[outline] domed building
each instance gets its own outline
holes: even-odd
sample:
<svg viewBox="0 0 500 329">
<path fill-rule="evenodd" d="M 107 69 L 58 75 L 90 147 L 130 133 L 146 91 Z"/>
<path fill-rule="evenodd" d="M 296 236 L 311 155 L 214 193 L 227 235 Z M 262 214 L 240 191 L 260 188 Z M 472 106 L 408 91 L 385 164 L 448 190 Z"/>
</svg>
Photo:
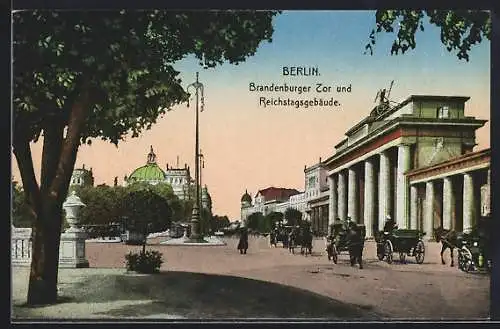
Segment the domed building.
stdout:
<svg viewBox="0 0 500 329">
<path fill-rule="evenodd" d="M 247 189 L 241 198 L 241 220 L 244 221 L 245 221 L 248 216 L 253 212 L 252 209 L 252 198 L 248 192 Z"/>
<path fill-rule="evenodd" d="M 145 182 L 154 185 L 165 182 L 165 172 L 157 165 L 156 160 L 156 155 L 153 150 L 153 148 L 151 145 L 150 152 L 147 157 L 147 164 L 134 170 L 130 176 L 126 180 L 127 184 L 138 182 Z"/>
<path fill-rule="evenodd" d="M 124 176 L 124 186 L 137 182 L 145 182 L 152 185 L 163 183 L 169 184 L 172 188 L 175 195 L 181 200 L 194 199 L 195 197 L 195 183 L 190 174 L 190 168 L 185 164 L 183 168 L 177 168 L 167 165 L 164 171 L 157 163 L 157 157 L 151 145 L 146 164 L 136 169 L 128 177 Z M 206 186 L 201 191 L 202 204 L 206 204 L 208 209 L 211 209 L 212 202 Z"/>
</svg>

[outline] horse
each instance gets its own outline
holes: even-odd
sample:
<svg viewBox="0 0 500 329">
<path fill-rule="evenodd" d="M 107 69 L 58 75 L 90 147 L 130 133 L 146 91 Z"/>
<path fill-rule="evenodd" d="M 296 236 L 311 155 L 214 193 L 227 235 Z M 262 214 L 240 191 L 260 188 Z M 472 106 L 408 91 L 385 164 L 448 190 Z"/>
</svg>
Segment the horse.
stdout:
<svg viewBox="0 0 500 329">
<path fill-rule="evenodd" d="M 454 256 L 453 252 L 455 248 L 459 248 L 458 243 L 458 234 L 455 230 L 445 229 L 441 226 L 434 229 L 434 235 L 436 242 L 441 242 L 442 246 L 440 254 L 442 264 L 444 265 L 446 264 L 443 255 L 446 249 L 450 249 L 451 258 L 451 262 L 450 266 L 453 267 L 454 265 Z"/>
</svg>

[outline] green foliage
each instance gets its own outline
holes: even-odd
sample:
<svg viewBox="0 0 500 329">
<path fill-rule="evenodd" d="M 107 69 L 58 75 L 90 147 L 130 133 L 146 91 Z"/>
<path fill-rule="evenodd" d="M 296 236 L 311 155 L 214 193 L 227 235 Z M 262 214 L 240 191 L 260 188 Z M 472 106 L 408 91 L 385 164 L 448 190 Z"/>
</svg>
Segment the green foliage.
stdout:
<svg viewBox="0 0 500 329">
<path fill-rule="evenodd" d="M 144 252 L 136 253 L 131 252 L 125 256 L 126 261 L 126 265 L 127 271 L 134 271 L 140 273 L 149 274 L 158 273 L 163 262 L 162 254 L 155 250 L 149 250 Z"/>
<path fill-rule="evenodd" d="M 230 225 L 230 221 L 228 217 L 226 216 L 222 216 L 214 215 L 213 218 L 212 222 L 213 224 L 212 229 L 215 233 L 215 231 L 219 231 L 223 228 L 227 227 Z"/>
<path fill-rule="evenodd" d="M 376 15 L 376 28 L 371 31 L 369 43 L 365 47 L 370 54 L 373 54 L 373 47 L 376 43 L 375 38 L 376 33 L 384 32 L 388 33 L 397 32 L 397 36 L 393 43 L 391 50 L 391 54 L 399 54 L 400 50 L 403 55 L 407 50 L 416 48 L 416 43 L 415 36 L 418 30 L 424 31 L 423 21 L 426 15 L 429 19 L 429 23 L 435 25 L 441 29 L 440 37 L 442 43 L 449 52 L 456 51 L 457 58 L 469 61 L 469 54 L 472 45 L 478 44 L 486 39 L 491 41 L 491 14 L 489 11 L 467 10 L 377 10 Z"/>
<path fill-rule="evenodd" d="M 274 228 L 276 223 L 278 222 L 282 222 L 284 217 L 284 214 L 280 212 L 272 212 L 265 216 L 269 219 L 267 219 L 269 227 L 269 231 L 265 231 L 268 232 Z"/>
<path fill-rule="evenodd" d="M 260 212 L 256 212 L 251 214 L 250 214 L 247 219 L 247 227 L 250 229 L 254 230 L 258 230 L 259 228 L 260 223 L 261 225 L 262 219 L 260 218 L 264 217 L 262 213 Z"/>
<path fill-rule="evenodd" d="M 145 129 L 150 129 L 152 124 L 172 106 L 186 101 L 188 97 L 172 64 L 191 53 L 206 67 L 213 67 L 226 61 L 237 64 L 255 53 L 262 40 L 270 41 L 273 32 L 272 19 L 278 12 L 268 11 L 192 11 L 188 12 L 157 10 L 141 11 L 36 11 L 18 11 L 13 14 L 14 92 L 15 126 L 29 139 L 36 140 L 45 125 L 55 121 L 68 122 L 69 114 L 77 95 L 83 92 L 90 92 L 91 108 L 80 136 L 83 142 L 90 142 L 90 138 L 101 138 L 116 144 L 127 134 L 137 137 Z"/>
<path fill-rule="evenodd" d="M 80 214 L 80 220 L 82 225 L 106 225 L 111 223 L 120 221 L 121 211 L 126 193 L 126 189 L 118 186 L 112 187 L 105 185 L 101 185 L 95 187 L 91 186 L 81 187 L 75 187 L 75 192 L 86 206 L 81 209 Z"/>
<path fill-rule="evenodd" d="M 141 189 L 128 192 L 124 199 L 121 215 L 128 218 L 127 225 L 134 226 L 133 229 L 141 231 L 158 232 L 166 230 L 170 227 L 172 217 L 171 210 L 167 202 L 164 198 L 150 190 L 146 189 Z"/>
<path fill-rule="evenodd" d="M 12 203 L 11 213 L 11 217 L 12 223 L 15 227 L 26 228 L 31 227 L 33 216 L 29 206 L 26 200 L 24 192 L 21 186 L 17 182 L 13 181 L 11 186 L 12 192 L 11 197 L 12 195 L 11 205 Z"/>
<path fill-rule="evenodd" d="M 293 225 L 293 226 L 302 224 L 302 216 L 303 216 L 302 212 L 299 211 L 293 208 L 289 208 L 285 210 L 284 217 L 287 222 L 287 225 Z"/>
</svg>

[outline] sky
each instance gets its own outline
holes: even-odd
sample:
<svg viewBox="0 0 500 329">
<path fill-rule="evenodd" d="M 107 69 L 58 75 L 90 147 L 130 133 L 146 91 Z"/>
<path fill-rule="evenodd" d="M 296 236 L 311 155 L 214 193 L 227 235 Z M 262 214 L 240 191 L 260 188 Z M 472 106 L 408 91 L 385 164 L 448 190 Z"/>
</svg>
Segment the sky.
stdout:
<svg viewBox="0 0 500 329">
<path fill-rule="evenodd" d="M 324 160 L 334 153 L 334 146 L 342 140 L 346 131 L 369 114 L 375 105 L 374 99 L 379 89 L 387 88 L 394 79 L 390 100 L 399 102 L 414 94 L 457 96 L 470 96 L 465 108 L 466 115 L 490 120 L 490 42 L 486 41 L 472 48 L 469 62 L 459 59 L 441 44 L 439 29 L 426 23 L 424 32 L 416 32 L 417 48 L 402 55 L 391 56 L 390 51 L 394 34 L 378 34 L 373 56 L 363 54 L 371 30 L 375 25 L 374 11 L 285 11 L 273 19 L 274 31 L 272 43 L 263 42 L 253 57 L 238 65 L 225 64 L 211 69 L 202 69 L 194 58 L 189 56 L 173 65 L 180 73 L 184 86 L 194 82 L 197 70 L 204 85 L 205 109 L 200 115 L 200 146 L 205 159 L 205 166 L 202 173 L 203 185 L 207 185 L 212 198 L 213 214 L 229 216 L 232 221 L 240 218 L 240 198 L 246 190 L 253 196 L 261 189 L 272 186 L 304 190 L 304 166 L 316 164 L 321 156 Z M 167 163 L 171 166 L 189 164 L 194 177 L 194 106 L 178 105 L 138 138 L 127 138 L 116 147 L 112 144 L 98 140 L 80 147 L 75 167 L 93 168 L 95 183 L 112 185 L 116 175 L 120 182 L 136 168 L 145 164 L 150 145 L 154 148 L 159 166 L 165 169 Z M 315 84 L 352 86 L 349 93 L 311 93 L 307 96 L 328 99 L 332 97 L 341 103 L 338 107 L 316 107 L 307 109 L 290 107 L 259 107 L 259 97 L 272 95 L 248 91 L 250 82 L 261 84 L 317 85 Z M 282 76 L 282 66 L 317 67 L 321 76 Z M 489 123 L 477 131 L 477 150 L 490 147 L 490 128 Z M 39 173 L 42 144 L 38 142 L 32 146 L 35 169 Z M 13 157 L 13 176 L 19 181 L 19 172 Z M 281 93 L 273 96 L 287 97 L 300 99 L 305 97 Z"/>
</svg>

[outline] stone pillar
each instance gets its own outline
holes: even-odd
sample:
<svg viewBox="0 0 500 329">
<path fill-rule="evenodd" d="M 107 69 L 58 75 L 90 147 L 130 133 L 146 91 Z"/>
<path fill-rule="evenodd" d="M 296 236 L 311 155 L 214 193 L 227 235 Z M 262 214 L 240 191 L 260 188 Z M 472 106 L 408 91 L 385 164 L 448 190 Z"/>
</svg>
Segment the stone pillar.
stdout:
<svg viewBox="0 0 500 329">
<path fill-rule="evenodd" d="M 390 163 L 387 151 L 380 152 L 380 165 L 378 190 L 379 196 L 378 200 L 379 204 L 379 212 L 378 216 L 379 220 L 379 230 L 382 232 L 385 221 L 386 216 L 390 214 L 390 196 L 391 190 L 389 173 L 390 175 Z"/>
<path fill-rule="evenodd" d="M 410 229 L 417 229 L 418 225 L 417 224 L 417 217 L 418 197 L 418 193 L 417 195 L 418 190 L 416 185 L 411 185 L 410 188 Z"/>
<path fill-rule="evenodd" d="M 359 222 L 358 207 L 358 187 L 357 176 L 356 172 L 353 167 L 350 167 L 348 171 L 348 213 L 351 217 L 351 220 L 357 223 Z"/>
<path fill-rule="evenodd" d="M 464 173 L 463 192 L 463 232 L 469 233 L 473 226 L 475 211 L 474 185 L 474 183 L 471 173 Z"/>
<path fill-rule="evenodd" d="M 443 187 L 443 229 L 452 229 L 453 212 L 455 207 L 455 198 L 454 198 L 452 182 L 451 177 L 445 177 Z"/>
<path fill-rule="evenodd" d="M 396 217 L 395 219 L 400 229 L 408 229 L 408 188 L 407 179 L 404 173 L 410 169 L 410 145 L 400 144 L 398 148 L 397 180 L 396 185 L 397 190 L 396 207 Z"/>
<path fill-rule="evenodd" d="M 374 198 L 375 194 L 374 183 L 374 166 L 371 158 L 365 161 L 365 176 L 364 199 L 364 220 L 366 232 L 366 237 L 369 238 L 373 237 L 373 226 L 375 214 L 375 207 Z"/>
<path fill-rule="evenodd" d="M 89 263 L 85 256 L 85 242 L 87 235 L 79 226 L 79 211 L 84 205 L 74 191 L 66 200 L 63 205 L 66 215 L 66 220 L 71 227 L 62 234 L 61 233 L 60 244 L 60 248 L 59 267 L 74 268 L 80 268 L 89 267 Z"/>
<path fill-rule="evenodd" d="M 427 240 L 433 239 L 434 215 L 434 185 L 433 181 L 427 181 L 426 184 L 425 210 L 424 215 L 424 232 L 426 233 L 425 238 Z"/>
<path fill-rule="evenodd" d="M 346 187 L 346 177 L 345 172 L 339 172 L 338 177 L 338 216 L 341 220 L 345 220 L 347 218 L 346 195 L 347 190 Z"/>
<path fill-rule="evenodd" d="M 337 213 L 337 183 L 334 176 L 332 175 L 328 177 L 329 189 L 329 203 L 328 222 L 329 226 L 333 224 L 335 220 Z"/>
</svg>

